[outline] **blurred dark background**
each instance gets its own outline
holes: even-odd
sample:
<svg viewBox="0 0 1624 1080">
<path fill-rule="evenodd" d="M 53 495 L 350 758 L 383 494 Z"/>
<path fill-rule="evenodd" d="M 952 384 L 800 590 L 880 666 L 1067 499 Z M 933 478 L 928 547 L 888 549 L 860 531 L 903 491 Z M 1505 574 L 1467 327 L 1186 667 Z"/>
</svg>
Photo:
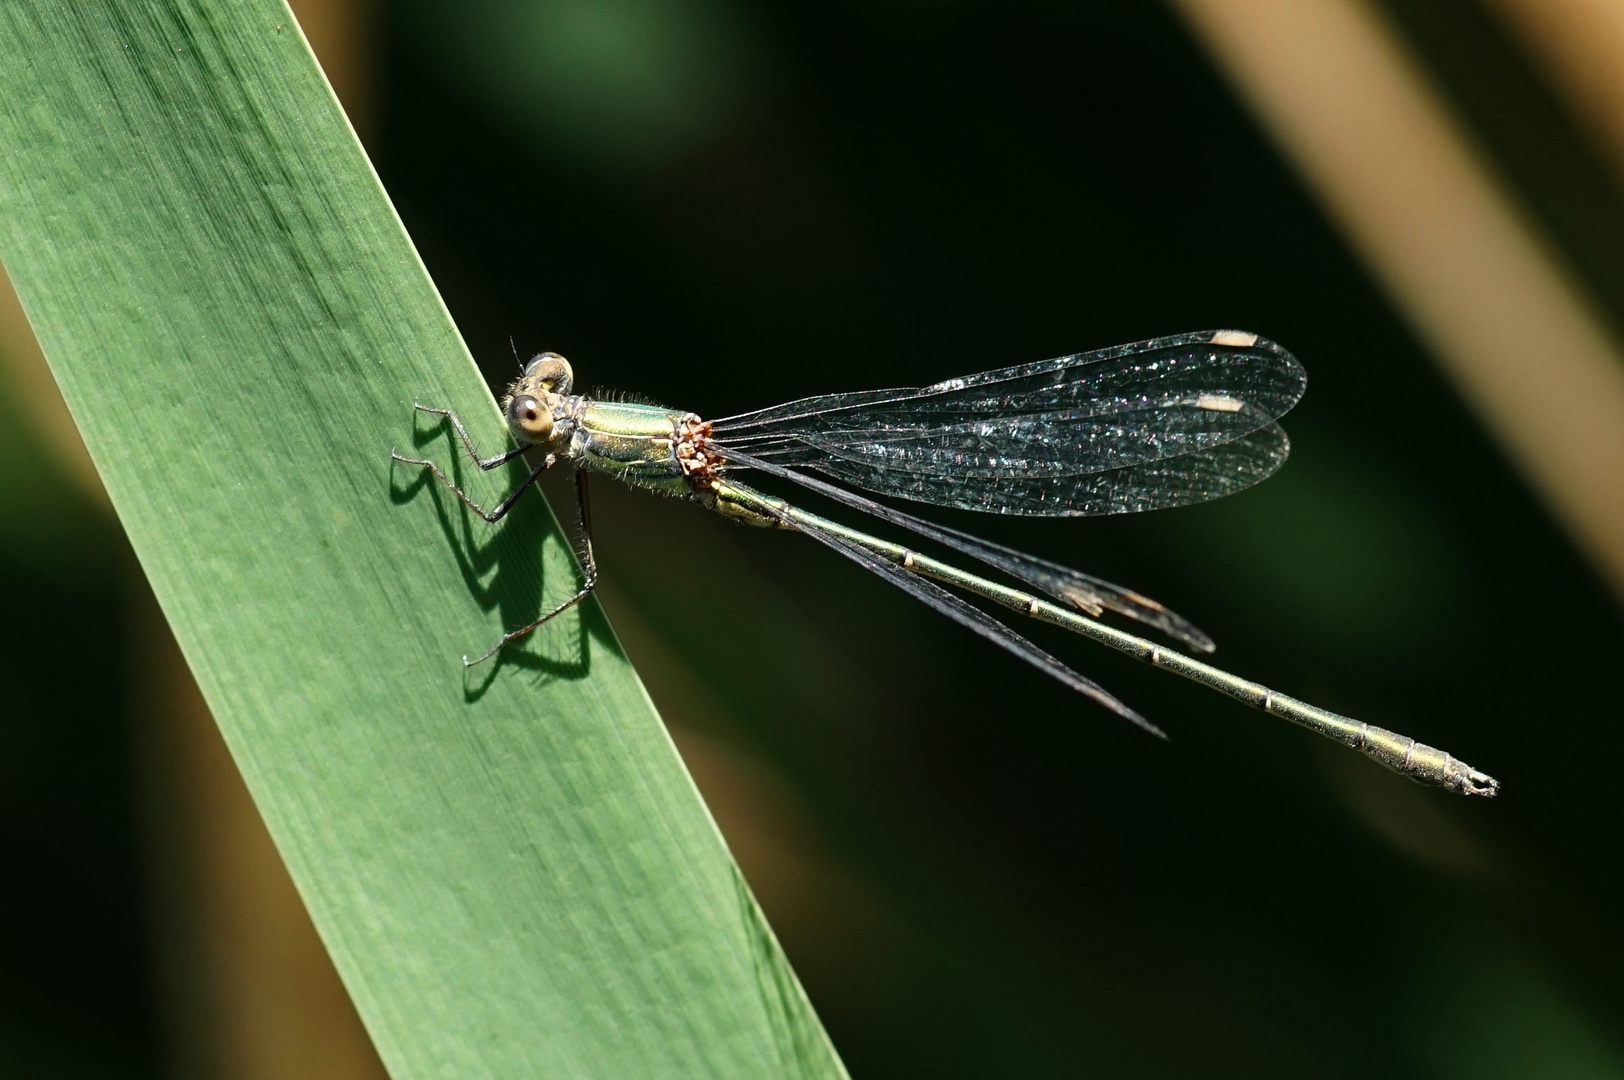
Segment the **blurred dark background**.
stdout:
<svg viewBox="0 0 1624 1080">
<path fill-rule="evenodd" d="M 302 14 L 401 214 L 494 388 L 512 376 L 513 352 L 562 351 L 582 381 L 716 417 L 815 392 L 906 385 L 1168 333 L 1237 326 L 1281 341 L 1310 371 L 1310 393 L 1286 421 L 1294 456 L 1267 484 L 1213 505 L 1117 519 L 1025 522 L 938 511 L 935 519 L 1115 580 L 1165 601 L 1218 639 L 1218 663 L 1289 693 L 1448 749 L 1504 781 L 1500 800 L 1472 802 L 1409 784 L 1311 735 L 1045 627 L 1021 628 L 1171 732 L 1158 744 L 805 539 L 731 527 L 692 507 L 597 485 L 595 511 L 604 600 L 855 1078 L 1117 1076 L 1624 1077 L 1624 888 L 1613 763 L 1624 746 L 1615 678 L 1624 632 L 1616 599 L 1504 456 L 1182 23 L 1160 4 L 932 0 L 381 0 L 374 7 Z M 187 1049 L 196 1040 L 308 1040 L 282 1012 L 248 1005 L 207 1032 L 193 1003 L 267 981 L 266 969 L 209 960 L 184 912 L 252 907 L 251 889 L 198 895 L 207 845 L 173 824 L 186 778 L 157 714 L 147 660 L 128 642 L 158 634 L 114 525 L 28 423 L 20 393 L 1 403 L 0 578 L 11 609 L 0 654 L 0 853 L 9 871 L 0 898 L 0 1074 L 45 1077 L 364 1075 L 364 1055 L 330 1049 L 279 1068 L 252 1054 Z M 1470 0 L 1393 0 L 1379 10 L 1609 323 L 1624 325 L 1624 203 L 1607 155 L 1501 15 Z M 101 685 L 71 696 L 63 638 L 90 632 L 106 643 Z M 340 1002 L 314 1022 L 354 1027 Z"/>
</svg>

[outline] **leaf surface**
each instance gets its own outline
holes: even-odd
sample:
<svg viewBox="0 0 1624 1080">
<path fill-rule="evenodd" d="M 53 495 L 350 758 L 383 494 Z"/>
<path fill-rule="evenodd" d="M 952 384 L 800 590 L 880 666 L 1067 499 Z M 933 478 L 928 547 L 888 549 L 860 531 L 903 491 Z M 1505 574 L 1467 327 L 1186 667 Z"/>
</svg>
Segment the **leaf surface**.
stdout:
<svg viewBox="0 0 1624 1080">
<path fill-rule="evenodd" d="M 841 1077 L 844 1073 L 598 606 L 590 601 L 496 663 L 464 673 L 459 660 L 573 591 L 579 577 L 566 540 L 539 498 L 491 529 L 414 471 L 390 466 L 391 445 L 451 462 L 456 452 L 447 430 L 412 415 L 413 400 L 455 407 L 490 453 L 506 439 L 487 390 L 285 6 L 270 0 L 81 0 L 0 5 L 0 251 L 134 546 L 240 767 L 387 1065 L 395 1077 Z M 63 693 L 95 692 L 101 642 L 90 610 L 80 640 L 86 683 Z M 460 472 L 480 498 L 493 502 L 520 469 L 484 476 L 460 462 Z"/>
</svg>

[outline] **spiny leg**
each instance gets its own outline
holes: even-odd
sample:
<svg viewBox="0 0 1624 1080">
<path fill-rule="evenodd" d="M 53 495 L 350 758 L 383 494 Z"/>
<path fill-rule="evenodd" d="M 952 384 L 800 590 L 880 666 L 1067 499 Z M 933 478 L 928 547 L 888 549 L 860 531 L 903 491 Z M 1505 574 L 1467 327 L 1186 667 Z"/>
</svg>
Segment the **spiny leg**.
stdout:
<svg viewBox="0 0 1624 1080">
<path fill-rule="evenodd" d="M 486 511 L 464 491 L 432 460 L 405 457 L 392 448 L 390 457 L 400 463 L 419 466 L 430 470 L 470 509 L 487 522 L 494 523 L 506 515 L 521 495 L 539 479 L 540 475 L 556 463 L 556 456 L 549 453 L 540 465 L 492 511 Z M 481 458 L 471 438 L 460 420 L 453 411 L 413 404 L 418 411 L 445 416 L 452 424 L 459 435 L 471 459 L 483 470 L 487 471 L 518 458 L 529 446 L 520 446 L 490 458 Z"/>
<path fill-rule="evenodd" d="M 505 634 L 485 653 L 475 659 L 463 658 L 464 666 L 474 666 L 493 656 L 508 644 L 531 633 L 555 617 L 579 603 L 593 591 L 597 582 L 598 574 L 593 547 L 587 473 L 584 469 L 578 469 L 575 474 L 579 520 L 583 543 L 583 579 L 581 587 L 575 594 L 529 624 Z"/>
<path fill-rule="evenodd" d="M 450 421 L 461 440 L 470 458 L 483 470 L 488 471 L 517 457 L 524 452 L 527 446 L 521 446 L 487 459 L 481 457 L 472 439 L 463 423 L 453 410 L 426 406 L 414 402 L 414 409 L 421 412 L 443 416 Z"/>
</svg>

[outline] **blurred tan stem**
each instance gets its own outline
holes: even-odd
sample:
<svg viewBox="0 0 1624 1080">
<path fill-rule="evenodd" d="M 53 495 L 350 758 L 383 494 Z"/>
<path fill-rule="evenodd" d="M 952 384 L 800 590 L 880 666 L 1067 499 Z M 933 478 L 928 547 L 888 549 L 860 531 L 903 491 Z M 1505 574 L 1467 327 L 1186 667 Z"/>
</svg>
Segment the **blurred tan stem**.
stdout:
<svg viewBox="0 0 1624 1080">
<path fill-rule="evenodd" d="M 375 86 L 373 50 L 375 42 L 373 3 L 369 0 L 289 0 L 289 5 L 353 127 L 364 142 L 370 142 L 375 111 Z"/>
<path fill-rule="evenodd" d="M 70 412 L 59 391 L 8 276 L 0 266 L 0 391 L 15 401 L 38 436 L 63 468 L 95 503 L 111 512 L 106 493 Z"/>
<path fill-rule="evenodd" d="M 1490 8 L 1525 42 L 1540 68 L 1610 160 L 1617 180 L 1624 186 L 1624 4 L 1616 0 L 1488 0 Z"/>
<path fill-rule="evenodd" d="M 1575 280 L 1528 223 L 1425 80 L 1379 12 L 1362 0 L 1173 0 L 1196 31 L 1458 387 L 1620 597 L 1624 597 L 1624 359 Z"/>
</svg>

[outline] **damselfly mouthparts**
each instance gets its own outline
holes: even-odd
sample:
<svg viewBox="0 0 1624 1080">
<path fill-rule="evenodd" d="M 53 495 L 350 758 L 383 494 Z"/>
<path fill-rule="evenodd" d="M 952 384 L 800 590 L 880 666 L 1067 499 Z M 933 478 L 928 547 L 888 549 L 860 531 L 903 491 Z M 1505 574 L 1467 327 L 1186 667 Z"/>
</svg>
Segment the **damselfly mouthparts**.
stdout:
<svg viewBox="0 0 1624 1080">
<path fill-rule="evenodd" d="M 481 508 L 432 461 L 391 454 L 397 462 L 429 468 L 474 512 L 494 523 L 560 459 L 574 465 L 583 544 L 583 582 L 576 593 L 528 625 L 512 630 L 469 665 L 485 660 L 586 597 L 597 583 L 586 488 L 588 473 L 602 472 L 636 486 L 685 497 L 742 523 L 798 531 L 824 544 L 1147 731 L 1163 733 L 1128 706 L 944 585 L 1080 634 L 1348 745 L 1404 776 L 1466 794 L 1494 796 L 1499 782 L 1434 747 L 1315 707 L 1098 621 L 1107 611 L 1139 621 L 1201 653 L 1214 645 L 1197 627 L 1147 597 L 1087 575 L 910 515 L 808 474 L 812 471 L 868 492 L 943 506 L 1017 515 L 1092 516 L 1188 505 L 1232 494 L 1269 476 L 1286 460 L 1289 442 L 1276 420 L 1298 402 L 1307 381 L 1301 365 L 1284 349 L 1251 333 L 1221 331 L 1170 337 L 967 376 L 925 387 L 816 396 L 719 421 L 645 404 L 597 401 L 573 393 L 573 372 L 563 357 L 547 352 L 532 358 L 503 400 L 504 415 L 517 447 L 483 459 L 461 421 L 448 409 L 416 407 L 448 419 L 479 468 L 491 470 L 534 448 L 546 454 L 524 482 L 491 511 Z M 981 562 L 1034 591 L 1005 585 L 817 515 L 740 483 L 735 473 L 748 469 L 779 477 Z"/>
</svg>

